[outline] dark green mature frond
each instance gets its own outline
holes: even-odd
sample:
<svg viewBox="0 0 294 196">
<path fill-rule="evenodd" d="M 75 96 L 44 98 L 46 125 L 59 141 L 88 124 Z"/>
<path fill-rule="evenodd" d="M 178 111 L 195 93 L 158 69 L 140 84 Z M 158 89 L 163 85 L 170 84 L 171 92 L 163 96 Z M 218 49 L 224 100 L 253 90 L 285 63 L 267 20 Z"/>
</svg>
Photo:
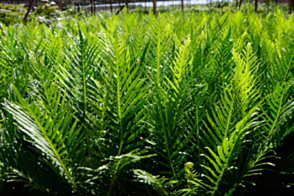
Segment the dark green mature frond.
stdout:
<svg viewBox="0 0 294 196">
<path fill-rule="evenodd" d="M 220 195 L 219 187 L 222 184 L 227 184 L 225 177 L 227 172 L 230 168 L 234 168 L 233 162 L 239 155 L 241 151 L 241 145 L 247 129 L 251 126 L 252 122 L 252 116 L 254 113 L 256 108 L 252 108 L 248 113 L 242 120 L 235 124 L 232 131 L 228 132 L 229 129 L 224 129 L 217 130 L 218 139 L 211 130 L 207 133 L 206 139 L 210 141 L 205 145 L 210 145 L 205 147 L 209 152 L 201 155 L 208 161 L 200 165 L 207 171 L 203 175 L 206 179 L 207 182 L 205 183 L 206 187 L 205 190 L 211 194 L 209 195 Z M 216 129 L 217 126 L 210 120 L 214 129 Z M 228 128 L 222 124 L 218 125 L 223 128 Z M 227 118 L 227 124 L 231 117 Z M 229 115 L 232 108 L 228 110 Z M 224 115 L 217 115 L 222 117 Z M 216 122 L 219 120 L 215 118 Z M 219 114 L 221 111 L 216 112 Z M 229 104 L 223 104 L 226 105 L 231 105 Z"/>
<path fill-rule="evenodd" d="M 291 87 L 292 86 L 286 85 L 288 84 L 280 85 L 279 82 L 276 86 L 275 90 L 266 100 L 266 105 L 262 108 L 263 112 L 262 118 L 266 121 L 264 121 L 264 125 L 263 127 L 266 132 L 265 133 L 265 137 L 270 137 L 272 141 L 271 142 L 275 143 L 276 138 L 282 134 L 287 133 L 287 130 L 281 131 L 280 128 L 289 118 L 292 114 L 293 108 L 294 110 L 294 105 L 293 100 L 288 98 L 288 92 Z M 266 112 L 265 107 L 267 107 L 267 111 Z"/>
<path fill-rule="evenodd" d="M 191 103 L 188 103 L 186 99 L 191 100 L 190 94 L 192 90 L 188 87 L 192 82 L 193 73 L 190 67 L 192 63 L 192 59 L 189 53 L 190 49 L 190 40 L 188 39 L 185 44 L 179 46 L 179 51 L 176 56 L 173 66 L 170 67 L 172 75 L 170 78 L 168 75 L 165 76 L 166 82 L 164 81 L 163 86 L 156 85 L 152 87 L 156 93 L 150 100 L 153 104 L 150 103 L 148 110 L 150 114 L 150 122 L 154 144 L 154 150 L 159 156 L 153 159 L 163 168 L 151 173 L 157 174 L 161 174 L 173 180 L 177 180 L 182 176 L 184 172 L 182 167 L 186 158 L 186 148 L 193 135 L 193 130 L 188 131 L 189 121 L 188 114 L 184 112 L 188 107 L 189 109 Z"/>
<path fill-rule="evenodd" d="M 86 113 L 88 110 L 89 92 L 90 85 L 93 83 L 91 78 L 94 76 L 94 68 L 97 61 L 97 57 L 99 53 L 99 44 L 96 42 L 88 43 L 90 42 L 83 34 L 82 30 L 79 28 L 79 37 L 74 37 L 70 35 L 68 36 L 73 38 L 69 40 L 69 45 L 64 47 L 63 62 L 55 68 L 59 69 L 57 74 L 58 74 L 61 84 L 66 88 L 71 99 L 75 105 L 81 116 L 77 117 L 85 124 L 86 117 Z"/>
<path fill-rule="evenodd" d="M 76 183 L 77 179 L 74 171 L 84 162 L 84 156 L 83 158 L 85 148 L 82 143 L 83 141 L 83 136 L 80 131 L 81 129 L 77 127 L 77 121 L 73 122 L 73 113 L 69 104 L 70 103 L 65 103 L 65 94 L 61 99 L 61 92 L 55 84 L 49 89 L 55 92 L 50 95 L 56 97 L 56 99 L 51 99 L 51 105 L 54 111 L 43 110 L 38 106 L 42 106 L 42 102 L 37 102 L 27 103 L 20 95 L 17 89 L 15 87 L 15 92 L 18 97 L 19 104 L 16 104 L 6 101 L 4 105 L 5 109 L 11 113 L 18 124 L 18 128 L 24 132 L 29 137 L 29 141 L 39 150 L 45 155 L 46 160 L 44 160 L 49 166 L 54 168 L 55 172 L 61 176 L 75 191 L 79 191 Z"/>
</svg>

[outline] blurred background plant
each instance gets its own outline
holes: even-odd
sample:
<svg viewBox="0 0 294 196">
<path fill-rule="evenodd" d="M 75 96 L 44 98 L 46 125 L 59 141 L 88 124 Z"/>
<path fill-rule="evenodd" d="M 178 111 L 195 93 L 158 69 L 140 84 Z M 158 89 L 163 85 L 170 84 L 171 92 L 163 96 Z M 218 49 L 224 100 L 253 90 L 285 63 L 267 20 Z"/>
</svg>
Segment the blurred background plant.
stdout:
<svg viewBox="0 0 294 196">
<path fill-rule="evenodd" d="M 192 11 L 197 12 L 207 11 L 211 12 L 224 13 L 228 11 L 235 13 L 235 12 L 240 11 L 244 13 L 249 13 L 256 12 L 260 14 L 265 14 L 272 13 L 276 12 L 277 8 L 277 4 L 274 2 L 263 3 L 259 3 L 258 6 L 257 10 L 255 12 L 255 5 L 251 3 L 245 2 L 247 3 L 243 3 L 239 6 L 241 7 L 237 6 L 235 2 L 212 2 L 214 3 L 207 4 L 197 5 L 192 8 Z M 287 14 L 289 9 L 289 5 L 287 4 L 279 4 L 279 10 L 280 10 L 286 14 Z"/>
<path fill-rule="evenodd" d="M 69 8 L 63 11 L 57 6 L 55 2 L 46 0 L 42 0 L 40 4 L 36 7 L 34 7 L 33 11 L 29 14 L 28 19 L 28 20 L 32 20 L 32 18 L 35 18 L 39 23 L 52 24 L 52 21 L 53 22 L 57 21 L 66 16 L 69 16 L 70 14 L 74 14 L 75 12 L 73 7 L 69 7 Z M 0 4 L 0 22 L 1 22 L 6 25 L 14 24 L 22 22 L 27 11 L 27 8 L 23 5 L 25 4 L 10 4 L 4 5 Z"/>
<path fill-rule="evenodd" d="M 51 23 L 57 20 L 59 20 L 63 17 L 68 15 L 71 13 L 73 13 L 73 9 L 71 8 L 68 9 L 64 11 L 60 10 L 58 6 L 57 6 L 55 2 L 46 0 L 42 0 L 40 5 L 37 7 L 35 7 L 33 14 L 36 19 L 41 23 L 47 23 L 45 24 Z"/>
<path fill-rule="evenodd" d="M 17 4 L 19 5 L 10 4 L 4 5 L 0 4 L 0 22 L 4 23 L 6 25 L 17 23 L 22 21 L 24 17 L 26 12 L 26 7 L 25 9 L 24 4 Z"/>
</svg>

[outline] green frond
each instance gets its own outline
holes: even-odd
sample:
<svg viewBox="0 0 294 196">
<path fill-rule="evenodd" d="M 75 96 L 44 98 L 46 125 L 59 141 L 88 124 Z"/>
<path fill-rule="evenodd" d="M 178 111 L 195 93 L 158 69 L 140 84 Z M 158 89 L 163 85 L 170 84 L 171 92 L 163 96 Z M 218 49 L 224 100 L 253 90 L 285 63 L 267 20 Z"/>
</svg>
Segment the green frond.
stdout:
<svg viewBox="0 0 294 196">
<path fill-rule="evenodd" d="M 233 51 L 233 54 L 236 65 L 236 69 L 234 77 L 234 87 L 236 92 L 234 93 L 238 94 L 238 98 L 237 98 L 239 102 L 238 106 L 240 109 L 242 117 L 246 116 L 247 111 L 251 109 L 256 103 L 260 98 L 259 99 L 258 93 L 260 88 L 258 84 L 259 80 L 255 78 L 258 77 L 256 73 L 259 68 L 259 64 L 257 63 L 257 59 L 252 52 L 252 47 L 250 43 L 249 42 L 245 48 L 244 52 L 245 53 L 241 56 L 238 55 L 236 51 Z"/>
<path fill-rule="evenodd" d="M 23 99 L 16 88 L 14 88 L 16 94 L 18 98 L 19 104 L 17 105 L 7 101 L 5 102 L 4 106 L 7 111 L 13 115 L 18 124 L 18 128 L 26 134 L 30 138 L 29 141 L 44 154 L 45 158 L 51 162 L 50 165 L 56 167 L 59 175 L 70 184 L 74 191 L 78 191 L 78 188 L 76 184 L 76 178 L 73 174 L 72 171 L 76 170 L 78 165 L 82 164 L 83 156 L 83 152 L 85 149 L 82 144 L 83 140 L 83 136 L 80 132 L 81 128 L 76 127 L 78 122 L 76 120 L 72 125 L 73 113 L 69 104 L 65 102 L 65 94 L 61 99 L 61 93 L 54 85 L 51 88 L 55 93 L 51 95 L 57 98 L 52 100 L 51 104 L 53 108 L 53 111 L 43 110 L 38 106 L 42 106 L 42 102 L 35 102 L 29 103 L 24 100 Z M 77 163 L 75 167 L 75 163 Z"/>
<path fill-rule="evenodd" d="M 284 85 L 280 85 L 279 82 L 276 86 L 275 90 L 266 100 L 266 105 L 268 109 L 268 112 L 265 112 L 263 106 L 264 115 L 262 115 L 262 117 L 265 121 L 263 128 L 264 128 L 266 132 L 265 135 L 266 137 L 270 137 L 272 141 L 270 141 L 275 143 L 275 138 L 280 134 L 283 134 L 283 132 L 281 133 L 280 128 L 288 119 L 290 115 L 291 115 L 294 108 L 294 106 L 291 98 L 290 100 L 288 96 L 288 91 L 291 87 L 286 84 Z M 287 131 L 286 129 L 284 133 L 288 132 Z"/>
<path fill-rule="evenodd" d="M 168 181 L 168 179 L 164 177 L 157 176 L 153 176 L 153 175 L 145 171 L 138 169 L 133 169 L 133 171 L 135 175 L 139 182 L 142 182 L 152 186 L 156 191 L 158 195 L 163 196 L 167 196 L 169 195 L 168 190 L 170 187 L 172 185 L 178 182 L 174 181 Z"/>
<path fill-rule="evenodd" d="M 207 182 L 206 183 L 206 191 L 210 193 L 210 195 L 218 195 L 220 194 L 219 190 L 219 186 L 224 183 L 228 183 L 225 179 L 226 174 L 229 169 L 234 166 L 233 162 L 239 155 L 241 151 L 241 147 L 243 139 L 246 133 L 246 131 L 252 124 L 252 119 L 251 119 L 254 114 L 256 107 L 249 111 L 247 115 L 240 121 L 236 124 L 232 132 L 228 136 L 226 132 L 222 133 L 223 140 L 215 144 L 211 143 L 212 147 L 206 146 L 207 152 L 206 154 L 202 154 L 205 158 L 208 161 L 201 165 L 206 171 L 205 177 Z M 210 132 L 211 137 L 214 132 Z"/>
<path fill-rule="evenodd" d="M 121 156 L 110 157 L 109 160 L 113 161 L 111 174 L 112 178 L 110 183 L 109 190 L 107 195 L 113 195 L 113 191 L 119 182 L 120 177 L 125 170 L 125 167 L 132 163 L 138 162 L 139 161 L 143 159 L 149 158 L 153 156 L 157 156 L 154 154 L 145 154 L 149 151 L 148 150 L 144 150 L 136 149 L 126 154 L 120 155 Z"/>
</svg>

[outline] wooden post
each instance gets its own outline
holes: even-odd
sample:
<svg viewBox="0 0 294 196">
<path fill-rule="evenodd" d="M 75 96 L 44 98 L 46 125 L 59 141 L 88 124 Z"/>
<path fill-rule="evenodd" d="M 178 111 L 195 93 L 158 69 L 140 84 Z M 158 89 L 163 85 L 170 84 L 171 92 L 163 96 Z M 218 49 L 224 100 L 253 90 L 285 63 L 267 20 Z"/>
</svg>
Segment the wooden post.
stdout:
<svg viewBox="0 0 294 196">
<path fill-rule="evenodd" d="M 153 3 L 154 15 L 157 16 L 157 9 L 156 4 L 156 0 L 153 0 Z"/>
</svg>

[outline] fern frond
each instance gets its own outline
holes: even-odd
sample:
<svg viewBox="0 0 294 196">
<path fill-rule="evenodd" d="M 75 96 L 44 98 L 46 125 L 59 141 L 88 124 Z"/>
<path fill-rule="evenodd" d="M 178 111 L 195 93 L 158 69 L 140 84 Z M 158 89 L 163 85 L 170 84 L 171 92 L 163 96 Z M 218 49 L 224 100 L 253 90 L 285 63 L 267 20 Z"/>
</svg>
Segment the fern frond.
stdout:
<svg viewBox="0 0 294 196">
<path fill-rule="evenodd" d="M 287 120 L 292 113 L 294 106 L 292 99 L 289 99 L 288 94 L 288 92 L 291 86 L 290 86 L 286 84 L 285 85 L 281 85 L 278 83 L 275 90 L 266 100 L 266 105 L 268 108 L 268 112 L 264 110 L 264 107 L 262 108 L 263 112 L 262 118 L 266 121 L 263 127 L 266 131 L 265 135 L 266 137 L 270 137 L 273 141 L 271 142 L 274 142 L 275 138 L 281 133 L 280 128 Z"/>
<path fill-rule="evenodd" d="M 200 165 L 208 172 L 204 176 L 207 180 L 207 187 L 210 187 L 206 190 L 212 195 L 216 195 L 220 194 L 219 187 L 222 183 L 226 183 L 224 178 L 227 172 L 230 168 L 234 167 L 233 161 L 239 156 L 243 139 L 245 135 L 246 131 L 251 125 L 253 120 L 251 119 L 255 112 L 256 108 L 257 107 L 253 107 L 244 118 L 235 125 L 234 130 L 230 134 L 223 138 L 220 144 L 210 146 L 204 147 L 208 150 L 208 154 L 203 154 L 207 161 L 207 164 Z M 210 132 L 211 137 L 212 136 L 213 132 Z M 223 137 L 224 135 L 227 133 L 223 133 Z"/>
<path fill-rule="evenodd" d="M 83 140 L 83 136 L 80 132 L 81 129 L 77 127 L 77 121 L 73 122 L 73 113 L 69 104 L 65 102 L 65 94 L 61 100 L 61 92 L 55 85 L 49 90 L 53 90 L 56 92 L 51 96 L 56 96 L 56 99 L 51 99 L 51 104 L 54 109 L 53 111 L 43 110 L 38 102 L 27 103 L 21 96 L 16 88 L 14 89 L 20 103 L 17 105 L 8 101 L 5 102 L 4 106 L 7 111 L 12 114 L 15 120 L 17 121 L 19 129 L 29 136 L 29 140 L 36 148 L 40 150 L 51 163 L 48 166 L 56 168 L 58 173 L 64 180 L 70 184 L 74 191 L 78 191 L 78 188 L 76 184 L 76 174 L 75 174 L 77 167 L 82 164 L 81 160 L 83 160 L 83 152 L 85 149 L 82 144 Z"/>
<path fill-rule="evenodd" d="M 168 196 L 169 194 L 168 188 L 169 190 L 170 188 L 170 186 L 178 182 L 176 181 L 168 181 L 168 179 L 164 177 L 157 176 L 153 176 L 153 175 L 145 171 L 138 169 L 133 169 L 133 171 L 135 175 L 139 182 L 142 182 L 152 186 L 156 191 L 158 195 L 163 196 Z"/>
<path fill-rule="evenodd" d="M 258 80 L 256 79 L 257 75 L 256 74 L 259 67 L 257 60 L 252 51 L 252 47 L 250 43 L 248 43 L 244 51 L 244 55 L 240 56 L 238 55 L 236 51 L 233 51 L 233 54 L 236 65 L 236 69 L 234 77 L 234 87 L 237 92 L 238 96 L 239 103 L 238 106 L 241 112 L 242 117 L 241 118 L 245 116 L 248 110 L 255 106 L 256 103 L 259 98 L 259 91 Z"/>
</svg>

